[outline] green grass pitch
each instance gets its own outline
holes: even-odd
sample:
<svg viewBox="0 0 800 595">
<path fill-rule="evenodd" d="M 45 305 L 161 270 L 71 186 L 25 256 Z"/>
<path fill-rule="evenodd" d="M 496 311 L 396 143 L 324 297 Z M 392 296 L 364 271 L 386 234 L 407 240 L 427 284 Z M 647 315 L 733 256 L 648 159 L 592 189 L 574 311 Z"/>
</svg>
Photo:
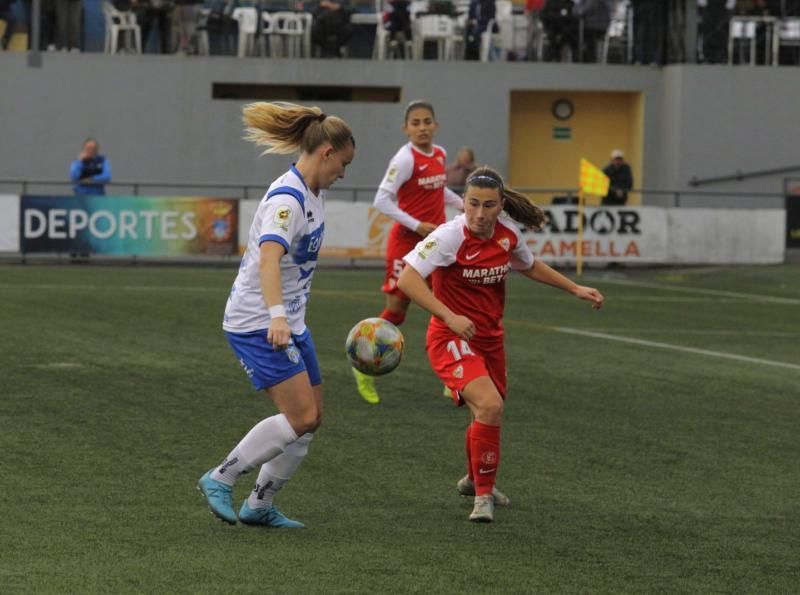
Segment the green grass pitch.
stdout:
<svg viewBox="0 0 800 595">
<path fill-rule="evenodd" d="M 511 508 L 497 510 L 494 525 L 469 524 L 470 501 L 456 495 L 455 482 L 464 472 L 463 437 L 466 415 L 441 396 L 441 388 L 424 358 L 423 341 L 427 316 L 415 308 L 404 326 L 407 350 L 399 369 L 378 381 L 384 403 L 369 407 L 356 396 L 342 344 L 352 324 L 381 311 L 380 271 L 319 270 L 307 318 L 318 348 L 325 381 L 325 417 L 309 457 L 276 501 L 284 512 L 307 523 L 307 531 L 279 531 L 226 526 L 211 517 L 195 486 L 198 477 L 222 458 L 251 426 L 274 411 L 266 396 L 254 393 L 220 332 L 221 317 L 235 268 L 28 266 L 0 265 L 0 448 L 3 490 L 0 520 L 0 593 L 392 593 L 687 592 L 786 593 L 800 590 L 800 270 L 797 266 L 591 271 L 584 280 L 607 294 L 607 307 L 598 313 L 569 296 L 518 277 L 509 280 L 506 318 L 509 382 L 499 486 L 513 499 Z M 252 475 L 236 487 L 236 506 L 252 486 Z"/>
</svg>

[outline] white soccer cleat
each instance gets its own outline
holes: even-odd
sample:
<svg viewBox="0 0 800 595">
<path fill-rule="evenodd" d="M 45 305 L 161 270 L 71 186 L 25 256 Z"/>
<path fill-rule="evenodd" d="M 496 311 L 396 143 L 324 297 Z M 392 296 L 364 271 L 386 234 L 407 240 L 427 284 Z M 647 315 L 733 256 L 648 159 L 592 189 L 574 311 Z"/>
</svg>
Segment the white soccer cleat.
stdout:
<svg viewBox="0 0 800 595">
<path fill-rule="evenodd" d="M 470 480 L 468 475 L 466 475 L 457 482 L 457 489 L 459 494 L 463 496 L 475 496 L 474 483 Z M 494 486 L 492 494 L 495 506 L 507 507 L 511 503 L 509 498 L 495 487 Z"/>
<path fill-rule="evenodd" d="M 473 511 L 469 517 L 469 521 L 488 523 L 493 522 L 494 502 L 492 495 L 475 496 Z"/>
</svg>

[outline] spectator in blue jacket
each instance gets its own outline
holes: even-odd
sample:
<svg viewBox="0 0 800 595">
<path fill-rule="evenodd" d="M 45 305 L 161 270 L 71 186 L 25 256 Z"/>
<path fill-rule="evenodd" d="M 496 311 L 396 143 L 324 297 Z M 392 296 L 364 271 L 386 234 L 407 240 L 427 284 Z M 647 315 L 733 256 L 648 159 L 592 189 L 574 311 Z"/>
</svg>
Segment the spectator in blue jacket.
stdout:
<svg viewBox="0 0 800 595">
<path fill-rule="evenodd" d="M 491 20 L 495 19 L 496 13 L 496 9 L 495 0 L 470 0 L 466 32 L 466 37 L 465 58 L 468 60 L 480 60 L 481 35 L 486 31 Z"/>
<path fill-rule="evenodd" d="M 105 184 L 111 183 L 111 163 L 105 156 L 99 154 L 99 145 L 95 139 L 91 138 L 84 141 L 82 150 L 77 160 L 71 162 L 70 174 L 75 194 L 80 195 L 105 195 Z"/>
</svg>

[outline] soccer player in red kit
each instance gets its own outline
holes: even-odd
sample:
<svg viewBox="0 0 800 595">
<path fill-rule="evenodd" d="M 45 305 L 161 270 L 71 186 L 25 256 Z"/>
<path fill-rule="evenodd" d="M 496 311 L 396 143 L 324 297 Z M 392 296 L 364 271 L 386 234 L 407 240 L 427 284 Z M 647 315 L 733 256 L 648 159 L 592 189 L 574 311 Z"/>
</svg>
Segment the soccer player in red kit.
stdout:
<svg viewBox="0 0 800 595">
<path fill-rule="evenodd" d="M 474 171 L 467 180 L 464 193 L 464 214 L 441 226 L 419 243 L 404 259 L 407 264 L 398 281 L 399 288 L 414 302 L 432 314 L 426 337 L 426 348 L 431 366 L 443 383 L 453 391 L 454 399 L 460 405 L 467 404 L 474 419 L 466 431 L 467 475 L 458 482 L 458 491 L 464 495 L 476 495 L 470 521 L 493 522 L 495 504 L 508 504 L 508 499 L 494 487 L 500 460 L 500 429 L 506 391 L 506 369 L 502 320 L 505 297 L 505 278 L 511 268 L 534 280 L 558 288 L 590 302 L 595 310 L 603 306 L 604 297 L 598 290 L 576 284 L 533 256 L 521 236 L 519 225 L 537 229 L 545 223 L 544 213 L 524 196 L 505 186 L 499 174 L 490 168 L 482 167 Z M 433 275 L 433 291 L 425 280 Z"/>
<path fill-rule="evenodd" d="M 386 307 L 378 316 L 397 325 L 403 324 L 410 303 L 406 295 L 397 288 L 397 279 L 404 266 L 403 258 L 420 241 L 445 221 L 445 204 L 462 209 L 462 198 L 446 187 L 446 151 L 432 142 L 438 128 L 433 107 L 429 102 L 413 101 L 406 107 L 403 130 L 410 140 L 402 146 L 392 158 L 374 200 L 374 206 L 383 213 L 395 220 L 388 239 L 385 266 L 385 278 L 382 290 L 386 295 Z M 365 401 L 374 404 L 379 402 L 374 379 L 353 369 L 359 392 Z"/>
</svg>

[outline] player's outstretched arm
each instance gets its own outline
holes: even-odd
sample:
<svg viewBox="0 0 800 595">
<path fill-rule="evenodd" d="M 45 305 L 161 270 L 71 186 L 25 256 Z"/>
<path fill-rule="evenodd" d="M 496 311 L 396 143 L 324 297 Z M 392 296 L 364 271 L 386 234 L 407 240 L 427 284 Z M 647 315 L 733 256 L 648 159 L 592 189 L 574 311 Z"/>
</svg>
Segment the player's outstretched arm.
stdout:
<svg viewBox="0 0 800 595">
<path fill-rule="evenodd" d="M 433 294 L 422 275 L 409 264 L 403 270 L 398 280 L 397 286 L 414 302 L 445 323 L 459 337 L 468 341 L 475 335 L 475 326 L 469 318 L 454 313 Z"/>
<path fill-rule="evenodd" d="M 577 284 L 540 260 L 536 260 L 531 268 L 521 272 L 526 276 L 536 281 L 562 290 L 572 294 L 581 299 L 592 302 L 592 309 L 600 309 L 603 305 L 604 301 L 604 297 L 597 289 Z"/>
</svg>

